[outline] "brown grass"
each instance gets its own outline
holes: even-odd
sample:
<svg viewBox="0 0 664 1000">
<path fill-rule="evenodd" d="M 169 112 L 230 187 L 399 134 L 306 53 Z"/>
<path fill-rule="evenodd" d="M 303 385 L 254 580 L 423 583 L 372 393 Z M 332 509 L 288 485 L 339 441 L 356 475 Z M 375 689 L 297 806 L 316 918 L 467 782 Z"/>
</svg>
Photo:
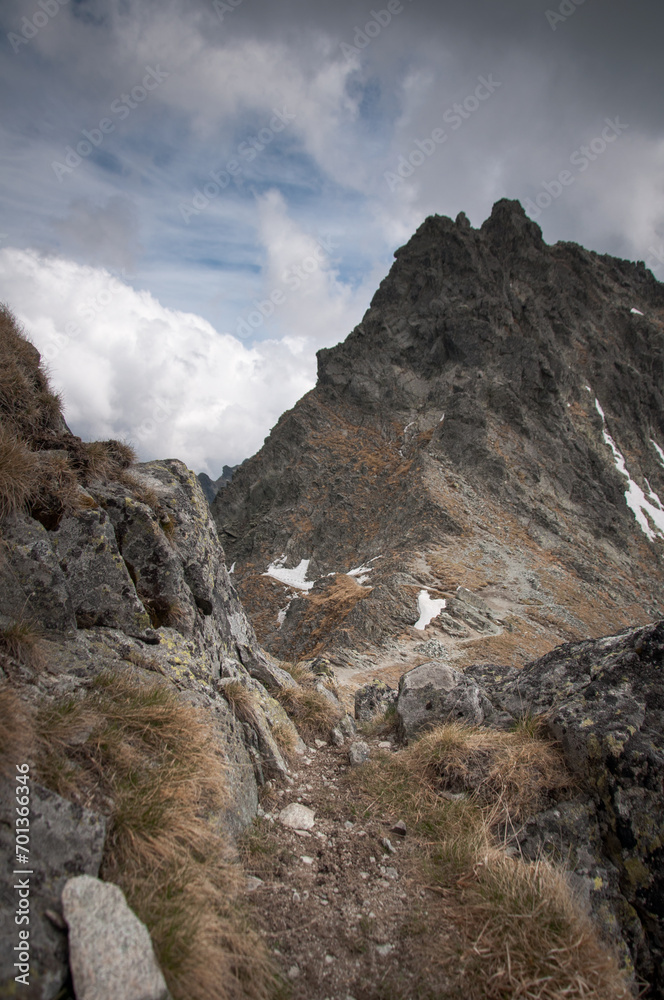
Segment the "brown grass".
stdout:
<svg viewBox="0 0 664 1000">
<path fill-rule="evenodd" d="M 41 364 L 37 350 L 26 338 L 14 317 L 7 307 L 0 304 L 0 417 L 8 429 L 29 440 L 33 435 L 57 425 L 61 417 L 61 400 L 50 388 L 47 376 Z"/>
<path fill-rule="evenodd" d="M 509 732 L 473 727 L 460 722 L 451 722 L 426 733 L 411 746 L 408 757 L 410 765 L 433 792 L 470 793 L 480 805 L 497 807 L 501 818 L 517 822 L 534 813 L 542 805 L 545 793 L 571 786 L 562 756 L 550 742 L 530 733 L 525 723 L 518 731 Z"/>
<path fill-rule="evenodd" d="M 27 704 L 20 699 L 13 688 L 4 682 L 0 687 L 0 776 L 13 777 L 16 773 L 16 766 L 27 763 L 32 763 L 31 755 L 34 744 L 34 738 L 32 714 Z"/>
<path fill-rule="evenodd" d="M 283 722 L 277 722 L 271 729 L 272 735 L 282 755 L 290 762 L 294 759 L 298 742 L 297 734 L 293 727 Z"/>
<path fill-rule="evenodd" d="M 251 724 L 256 724 L 256 704 L 253 692 L 248 688 L 239 680 L 231 680 L 221 685 L 220 690 L 231 708 L 235 716 L 242 721 Z"/>
<path fill-rule="evenodd" d="M 438 936 L 430 926 L 418 946 L 419 979 L 407 996 L 462 996 L 471 1000 L 591 1000 L 624 1000 L 631 994 L 616 958 L 599 939 L 590 919 L 573 898 L 564 874 L 546 862 L 531 863 L 508 857 L 491 835 L 497 820 L 508 811 L 513 816 L 524 815 L 547 787 L 558 787 L 559 777 L 551 771 L 555 757 L 548 756 L 552 749 L 527 733 L 484 733 L 454 724 L 430 733 L 401 752 L 381 755 L 350 773 L 350 781 L 371 800 L 366 811 L 406 821 L 409 829 L 411 876 L 438 896 L 440 919 L 449 929 Z M 473 784 L 473 795 L 449 802 L 441 797 L 440 791 Z"/>
<path fill-rule="evenodd" d="M 318 679 L 303 663 L 283 661 L 279 665 L 288 672 L 299 685 L 295 688 L 283 688 L 274 692 L 274 696 L 282 705 L 305 740 L 321 736 L 327 738 L 343 713 L 337 710 L 325 696 L 313 687 Z"/>
<path fill-rule="evenodd" d="M 84 443 L 80 462 L 84 466 L 86 478 L 106 480 L 119 478 L 124 471 L 137 461 L 136 453 L 131 446 L 123 442 L 111 439 L 111 440 Z"/>
<path fill-rule="evenodd" d="M 82 697 L 58 702 L 40 710 L 37 719 L 41 779 L 60 793 L 111 814 L 101 876 L 122 886 L 130 905 L 147 925 L 174 1000 L 225 1000 L 229 998 L 264 1000 L 271 994 L 273 979 L 272 965 L 263 943 L 248 926 L 236 900 L 241 875 L 231 856 L 230 844 L 203 818 L 224 806 L 226 791 L 224 767 L 214 734 L 193 707 L 183 703 L 163 682 L 139 683 L 121 674 L 102 675 Z"/>
<path fill-rule="evenodd" d="M 90 505 L 89 499 L 82 493 L 79 477 L 68 456 L 46 451 L 39 453 L 39 478 L 33 495 L 30 501 L 30 513 L 49 529 L 55 528 L 62 518 Z"/>
<path fill-rule="evenodd" d="M 39 481 L 40 471 L 39 457 L 31 451 L 13 429 L 0 425 L 0 516 L 8 515 L 27 506 L 28 500 L 36 489 Z"/>
<path fill-rule="evenodd" d="M 45 664 L 44 647 L 41 631 L 33 623 L 26 619 L 21 619 L 12 622 L 0 630 L 0 651 L 28 668 L 38 671 L 42 670 Z"/>
<path fill-rule="evenodd" d="M 146 596 L 140 592 L 139 584 L 139 596 L 150 618 L 151 624 L 153 628 L 168 627 L 179 629 L 187 622 L 186 610 L 183 604 L 175 598 L 165 595 L 160 595 L 156 597 Z"/>
</svg>

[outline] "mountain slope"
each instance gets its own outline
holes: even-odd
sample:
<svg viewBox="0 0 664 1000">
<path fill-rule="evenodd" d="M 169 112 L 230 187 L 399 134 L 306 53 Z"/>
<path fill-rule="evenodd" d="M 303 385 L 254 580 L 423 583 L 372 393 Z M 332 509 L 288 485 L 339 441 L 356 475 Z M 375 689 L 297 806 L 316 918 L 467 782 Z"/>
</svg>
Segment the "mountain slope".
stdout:
<svg viewBox="0 0 664 1000">
<path fill-rule="evenodd" d="M 597 635 L 656 617 L 663 599 L 661 546 L 664 538 L 664 518 L 657 494 L 664 498 L 664 288 L 643 265 L 598 255 L 573 244 L 546 245 L 518 202 L 500 201 L 479 230 L 464 218 L 429 217 L 395 259 L 362 322 L 339 347 L 318 352 L 318 385 L 281 418 L 258 454 L 243 464 L 213 503 L 213 513 L 230 562 L 235 562 L 235 582 L 262 641 L 279 656 L 331 656 L 338 664 L 368 665 L 371 652 L 377 664 L 403 667 L 417 658 L 423 639 L 433 639 L 460 665 L 481 660 L 521 663 L 563 641 Z M 428 597 L 448 604 L 424 631 L 413 628 Z M 295 588 L 283 570 L 300 567 Z"/>
</svg>

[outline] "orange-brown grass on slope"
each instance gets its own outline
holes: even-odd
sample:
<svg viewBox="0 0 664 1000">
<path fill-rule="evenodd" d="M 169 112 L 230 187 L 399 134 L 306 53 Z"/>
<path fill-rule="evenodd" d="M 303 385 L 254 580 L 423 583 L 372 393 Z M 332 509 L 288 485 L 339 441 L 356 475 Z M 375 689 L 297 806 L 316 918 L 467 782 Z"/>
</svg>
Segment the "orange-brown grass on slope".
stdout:
<svg viewBox="0 0 664 1000">
<path fill-rule="evenodd" d="M 41 364 L 36 348 L 27 340 L 11 312 L 0 303 L 0 416 L 5 424 L 27 439 L 58 422 L 61 417 L 61 400 L 50 388 L 47 376 Z"/>
<path fill-rule="evenodd" d="M 546 793 L 570 787 L 571 779 L 567 773 L 562 756 L 552 743 L 524 725 L 511 732 L 475 727 L 459 722 L 450 722 L 426 733 L 409 747 L 408 758 L 410 765 L 433 792 L 470 793 L 480 805 L 493 807 L 495 819 L 524 820 L 541 806 Z"/>
<path fill-rule="evenodd" d="M 272 735 L 281 753 L 288 761 L 292 761 L 295 756 L 298 743 L 297 731 L 292 726 L 282 722 L 276 722 L 271 729 Z"/>
<path fill-rule="evenodd" d="M 68 456 L 46 451 L 39 453 L 39 478 L 29 504 L 31 515 L 48 528 L 55 528 L 63 517 L 95 504 L 94 500 L 82 491 L 77 473 Z"/>
<path fill-rule="evenodd" d="M 21 700 L 14 689 L 7 682 L 0 684 L 0 777 L 12 777 L 18 773 L 16 767 L 27 763 L 31 764 L 34 741 L 32 714 L 27 704 Z"/>
<path fill-rule="evenodd" d="M 220 686 L 220 691 L 230 706 L 234 714 L 239 720 L 251 724 L 256 722 L 256 704 L 253 692 L 248 688 L 239 680 L 231 680 L 224 683 Z"/>
<path fill-rule="evenodd" d="M 499 783 L 484 782 L 484 803 L 480 806 L 478 797 L 449 801 L 441 796 L 437 777 L 446 766 L 441 747 L 449 745 L 452 770 L 469 766 L 459 748 L 459 734 L 450 733 L 438 742 L 434 732 L 398 753 L 376 754 L 373 760 L 349 773 L 349 782 L 368 803 L 364 811 L 390 820 L 403 819 L 409 829 L 408 854 L 403 856 L 416 890 L 419 885 L 437 894 L 443 931 L 438 936 L 435 923 L 417 945 L 419 974 L 408 995 L 428 998 L 454 996 L 477 1000 L 626 1000 L 630 995 L 626 978 L 615 956 L 600 940 L 586 912 L 573 897 L 563 872 L 546 862 L 531 863 L 507 856 L 491 834 L 498 816 L 504 815 L 506 789 Z M 535 776 L 533 789 L 526 789 L 524 798 L 516 795 L 511 808 L 518 813 L 537 792 L 541 779 Z M 468 752 L 478 746 L 468 731 L 463 735 Z M 515 745 L 528 743 L 527 726 L 515 738 Z M 541 759 L 539 746 L 521 757 Z"/>
<path fill-rule="evenodd" d="M 20 619 L 11 622 L 0 629 L 0 653 L 4 653 L 12 659 L 35 671 L 43 669 L 45 662 L 43 638 L 40 629 L 27 619 Z"/>
<path fill-rule="evenodd" d="M 38 772 L 42 781 L 61 794 L 110 814 L 101 875 L 122 887 L 131 906 L 150 931 L 156 952 L 174 1000 L 265 1000 L 273 994 L 274 974 L 266 948 L 250 927 L 236 901 L 241 874 L 232 856 L 232 844 L 205 819 L 223 807 L 227 796 L 224 765 L 214 732 L 194 707 L 182 702 L 166 682 L 136 680 L 126 673 L 103 673 L 87 691 L 78 696 L 43 706 L 37 714 Z"/>
<path fill-rule="evenodd" d="M 290 663 L 282 661 L 281 665 L 298 683 L 298 687 L 290 688 L 283 688 L 273 692 L 274 696 L 281 704 L 302 736 L 305 740 L 317 737 L 327 738 L 331 730 L 342 716 L 343 712 L 336 708 L 329 698 L 314 687 L 317 678 L 301 663 Z"/>
<path fill-rule="evenodd" d="M 28 449 L 24 441 L 19 437 L 14 429 L 0 425 L 0 517 L 7 515 L 26 507 L 29 499 L 38 487 L 41 469 L 38 455 Z"/>
</svg>

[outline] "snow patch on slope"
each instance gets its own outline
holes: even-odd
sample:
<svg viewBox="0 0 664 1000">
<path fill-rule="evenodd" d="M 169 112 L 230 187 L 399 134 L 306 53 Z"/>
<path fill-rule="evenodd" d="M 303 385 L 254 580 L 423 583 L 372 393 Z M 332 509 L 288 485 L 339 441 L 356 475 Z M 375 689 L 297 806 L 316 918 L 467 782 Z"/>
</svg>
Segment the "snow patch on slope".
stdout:
<svg viewBox="0 0 664 1000">
<path fill-rule="evenodd" d="M 653 445 L 657 452 L 659 457 L 660 463 L 664 467 L 664 452 L 656 442 L 651 437 L 650 441 L 652 445 Z"/>
<path fill-rule="evenodd" d="M 432 620 L 439 615 L 446 606 L 446 601 L 443 599 L 437 599 L 431 598 L 427 590 L 424 589 L 419 592 L 417 606 L 420 617 L 413 627 L 419 630 L 425 630 Z"/>
<path fill-rule="evenodd" d="M 314 585 L 314 581 L 307 581 L 306 577 L 310 561 L 304 559 L 295 567 L 289 569 L 284 566 L 286 559 L 286 555 L 282 553 L 282 556 L 269 565 L 266 572 L 261 575 L 271 577 L 286 585 L 295 589 L 304 590 L 308 590 L 312 589 Z"/>
<path fill-rule="evenodd" d="M 655 541 L 657 537 L 664 538 L 664 511 L 659 498 L 647 482 L 651 503 L 646 497 L 642 489 L 632 480 L 627 468 L 625 459 L 607 430 L 605 415 L 599 401 L 595 398 L 595 406 L 602 419 L 603 425 L 603 438 L 606 444 L 611 448 L 617 470 L 627 479 L 628 487 L 625 493 L 625 499 L 628 506 L 632 511 L 638 524 L 650 541 Z M 654 530 L 649 522 L 648 517 L 654 526 Z"/>
</svg>

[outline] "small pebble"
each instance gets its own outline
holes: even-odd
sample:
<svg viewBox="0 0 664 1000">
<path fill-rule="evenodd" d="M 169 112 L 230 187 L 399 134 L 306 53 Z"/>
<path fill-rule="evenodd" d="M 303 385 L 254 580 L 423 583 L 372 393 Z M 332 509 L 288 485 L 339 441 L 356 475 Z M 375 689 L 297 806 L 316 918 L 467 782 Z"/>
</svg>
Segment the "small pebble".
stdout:
<svg viewBox="0 0 664 1000">
<path fill-rule="evenodd" d="M 306 856 L 301 856 L 300 859 L 303 863 L 307 865 L 311 865 L 314 863 L 314 859 L 312 857 Z"/>
</svg>

